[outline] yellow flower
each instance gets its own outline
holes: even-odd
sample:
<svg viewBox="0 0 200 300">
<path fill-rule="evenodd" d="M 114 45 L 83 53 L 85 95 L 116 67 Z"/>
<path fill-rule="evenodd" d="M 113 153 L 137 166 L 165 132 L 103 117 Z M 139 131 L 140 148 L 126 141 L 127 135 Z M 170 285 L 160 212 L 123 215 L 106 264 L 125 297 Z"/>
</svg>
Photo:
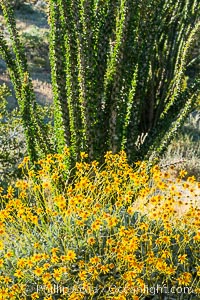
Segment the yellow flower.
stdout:
<svg viewBox="0 0 200 300">
<path fill-rule="evenodd" d="M 29 163 L 27 162 L 31 159 L 28 157 L 24 157 L 23 161 L 18 165 L 18 168 L 22 168 L 26 163 Z"/>
<path fill-rule="evenodd" d="M 161 239 L 162 243 L 165 244 L 169 244 L 170 242 L 170 237 L 168 236 L 162 236 Z"/>
<path fill-rule="evenodd" d="M 182 169 L 179 173 L 179 177 L 182 178 L 186 176 L 187 175 L 187 171 L 183 170 Z"/>
<path fill-rule="evenodd" d="M 8 297 L 9 295 L 8 288 L 3 288 L 5 289 L 0 289 L 0 299 L 2 300 L 6 299 L 4 300 L 9 299 Z"/>
<path fill-rule="evenodd" d="M 171 266 L 166 267 L 165 273 L 170 276 L 175 275 L 176 271 L 177 268 L 170 265 Z"/>
<path fill-rule="evenodd" d="M 179 285 L 184 285 L 186 286 L 190 284 L 192 277 L 193 276 L 189 273 L 187 272 L 184 272 L 178 279 L 177 277 L 177 282 L 178 280 Z"/>
<path fill-rule="evenodd" d="M 197 276 L 200 277 L 200 266 L 196 267 L 197 272 Z"/>
<path fill-rule="evenodd" d="M 85 271 L 80 271 L 78 275 L 81 280 L 84 281 L 86 280 L 87 276 L 87 272 Z"/>
<path fill-rule="evenodd" d="M 51 252 L 54 254 L 60 250 L 57 248 L 53 248 L 52 247 Z"/>
<path fill-rule="evenodd" d="M 40 244 L 37 242 L 35 243 L 34 244 L 34 248 L 39 248 Z"/>
<path fill-rule="evenodd" d="M 124 295 L 120 295 L 114 298 L 117 300 L 126 300 L 126 297 Z"/>
<path fill-rule="evenodd" d="M 30 269 L 34 264 L 33 261 L 30 259 L 29 258 L 26 262 L 26 263 Z"/>
<path fill-rule="evenodd" d="M 65 156 L 69 156 L 70 155 L 70 151 L 69 147 L 65 146 L 63 150 Z"/>
<path fill-rule="evenodd" d="M 26 259 L 22 258 L 20 259 L 19 259 L 17 263 L 17 267 L 22 268 L 26 265 Z"/>
<path fill-rule="evenodd" d="M 62 272 L 61 270 L 57 269 L 55 269 L 53 273 L 53 277 L 57 280 L 55 281 L 60 281 L 61 280 Z"/>
<path fill-rule="evenodd" d="M 100 268 L 103 273 L 105 274 L 109 272 L 109 268 L 108 265 L 102 265 Z"/>
<path fill-rule="evenodd" d="M 99 262 L 101 261 L 100 258 L 97 256 L 90 258 L 90 262 L 93 264 L 101 263 Z"/>
<path fill-rule="evenodd" d="M 55 181 L 56 180 L 59 178 L 59 174 L 60 173 L 57 172 L 53 173 L 51 178 Z"/>
<path fill-rule="evenodd" d="M 14 254 L 10 251 L 6 253 L 4 257 L 8 259 L 12 257 L 13 255 Z"/>
<path fill-rule="evenodd" d="M 36 226 L 38 223 L 38 217 L 36 216 L 31 216 L 30 218 L 33 224 L 34 223 Z"/>
<path fill-rule="evenodd" d="M 12 279 L 10 277 L 6 276 L 3 278 L 4 283 L 8 284 L 8 283 L 12 282 Z"/>
<path fill-rule="evenodd" d="M 162 253 L 161 257 L 164 258 L 170 258 L 171 256 L 171 252 L 168 250 L 163 250 Z"/>
<path fill-rule="evenodd" d="M 74 261 L 76 259 L 76 255 L 74 251 L 72 250 L 68 250 L 67 254 L 66 255 L 66 260 L 70 261 Z"/>
<path fill-rule="evenodd" d="M 53 254 L 53 256 L 51 258 L 51 262 L 53 263 L 57 263 L 59 261 L 59 257 L 57 255 Z"/>
<path fill-rule="evenodd" d="M 89 245 L 91 245 L 95 244 L 96 241 L 94 237 L 89 237 L 87 241 Z"/>
<path fill-rule="evenodd" d="M 144 289 L 145 288 L 145 284 L 143 280 L 144 279 L 138 278 L 137 277 L 136 281 L 141 288 Z"/>
<path fill-rule="evenodd" d="M 160 259 L 157 259 L 156 267 L 158 271 L 159 270 L 161 272 L 165 272 L 167 268 L 167 264 L 164 260 Z"/>
<path fill-rule="evenodd" d="M 187 181 L 191 183 L 194 183 L 196 180 L 195 176 L 191 176 L 187 178 Z"/>
<path fill-rule="evenodd" d="M 19 278 L 23 277 L 23 274 L 21 270 L 19 269 L 18 268 L 14 274 L 15 276 Z"/>
<path fill-rule="evenodd" d="M 139 226 L 140 229 L 143 230 L 147 231 L 149 226 L 147 223 L 141 223 Z"/>
<path fill-rule="evenodd" d="M 68 297 L 68 300 L 80 300 L 84 299 L 84 295 L 80 293 L 74 292 Z"/>
<path fill-rule="evenodd" d="M 97 220 L 91 224 L 91 229 L 95 231 L 99 230 L 101 225 L 101 222 L 98 222 Z"/>
<path fill-rule="evenodd" d="M 81 159 L 87 158 L 88 156 L 89 155 L 84 152 L 80 152 L 80 155 Z"/>
<path fill-rule="evenodd" d="M 44 271 L 45 270 L 49 268 L 50 266 L 50 264 L 49 263 L 45 263 L 43 266 Z"/>
<path fill-rule="evenodd" d="M 43 273 L 43 269 L 40 267 L 38 267 L 33 271 L 36 276 L 40 277 Z"/>
<path fill-rule="evenodd" d="M 0 242 L 0 251 L 3 250 L 4 246 L 3 242 L 1 240 Z"/>
<path fill-rule="evenodd" d="M 39 299 L 40 296 L 39 295 L 37 292 L 33 292 L 35 293 L 31 294 L 31 298 L 34 299 Z"/>
<path fill-rule="evenodd" d="M 108 238 L 106 242 L 107 245 L 112 246 L 114 244 L 114 240 L 112 238 Z"/>
<path fill-rule="evenodd" d="M 108 227 L 113 227 L 117 225 L 118 223 L 118 219 L 115 217 L 111 217 L 107 219 Z"/>
<path fill-rule="evenodd" d="M 179 255 L 178 258 L 179 262 L 183 263 L 184 262 L 187 260 L 187 254 L 183 254 L 185 255 Z"/>
<path fill-rule="evenodd" d="M 50 189 L 51 187 L 51 183 L 47 181 L 42 183 L 42 187 L 45 189 Z"/>
</svg>

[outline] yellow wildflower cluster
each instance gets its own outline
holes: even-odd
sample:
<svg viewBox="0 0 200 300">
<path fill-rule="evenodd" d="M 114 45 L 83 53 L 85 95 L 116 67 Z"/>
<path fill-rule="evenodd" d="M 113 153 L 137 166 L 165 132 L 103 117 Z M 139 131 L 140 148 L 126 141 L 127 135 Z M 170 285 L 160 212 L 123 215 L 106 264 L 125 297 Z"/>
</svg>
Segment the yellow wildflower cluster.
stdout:
<svg viewBox="0 0 200 300">
<path fill-rule="evenodd" d="M 0 299 L 72 299 L 130 299 L 137 300 L 151 294 L 150 287 L 166 285 L 168 289 L 176 288 L 192 287 L 194 294 L 198 294 L 200 289 L 200 270 L 199 266 L 200 256 L 199 248 L 200 242 L 200 225 L 199 184 L 191 176 L 182 182 L 183 171 L 179 178 L 171 180 L 170 173 L 160 170 L 157 165 L 150 169 L 145 162 L 138 162 L 133 168 L 128 164 L 125 152 L 114 155 L 109 151 L 105 156 L 105 163 L 100 167 L 96 161 L 86 163 L 87 153 L 80 153 L 81 160 L 72 171 L 67 170 L 66 160 L 70 152 L 66 148 L 63 154 L 48 155 L 45 159 L 39 161 L 34 169 L 29 167 L 29 160 L 25 159 L 22 165 L 25 169 L 24 180 L 17 181 L 15 190 L 11 186 L 5 194 L 1 193 L 1 200 L 4 206 L 0 213 Z"/>
</svg>

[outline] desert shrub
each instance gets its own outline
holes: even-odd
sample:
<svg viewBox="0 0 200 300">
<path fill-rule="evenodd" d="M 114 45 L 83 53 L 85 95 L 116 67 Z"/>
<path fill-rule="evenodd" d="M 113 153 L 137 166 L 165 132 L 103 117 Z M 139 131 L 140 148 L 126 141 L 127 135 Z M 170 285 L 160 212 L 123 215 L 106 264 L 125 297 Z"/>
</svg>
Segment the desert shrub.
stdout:
<svg viewBox="0 0 200 300">
<path fill-rule="evenodd" d="M 6 188 L 9 184 L 13 184 L 16 180 L 16 179 L 21 177 L 22 173 L 18 166 L 23 159 L 27 154 L 27 150 L 26 145 L 24 131 L 23 129 L 21 115 L 18 108 L 13 109 L 9 111 L 8 105 L 7 98 L 10 94 L 9 88 L 4 84 L 0 86 L 0 142 L 1 146 L 0 151 L 0 185 Z M 52 106 L 45 106 L 43 107 L 38 105 L 38 110 L 40 117 L 41 122 L 42 122 L 46 132 L 49 136 L 52 136 Z"/>
<path fill-rule="evenodd" d="M 37 0 L 9 0 L 9 2 L 13 8 L 18 9 L 20 9 L 23 5 L 28 3 L 31 4 L 36 4 L 37 2 Z"/>
<path fill-rule="evenodd" d="M 23 32 L 21 36 L 23 44 L 25 45 L 26 52 L 30 67 L 35 71 L 39 68 L 40 69 L 42 69 L 46 71 L 50 71 L 50 66 L 48 56 L 48 37 L 49 35 L 47 30 L 41 31 L 43 30 L 37 30 L 39 29 L 35 26 L 31 27 L 28 31 Z"/>
<path fill-rule="evenodd" d="M 10 3 L 13 7 L 19 9 L 21 5 L 26 1 L 23 0 L 11 0 Z"/>
<path fill-rule="evenodd" d="M 192 113 L 189 116 L 186 120 L 183 126 L 179 131 L 178 134 L 172 141 L 168 147 L 166 152 L 162 158 L 160 164 L 163 165 L 169 165 L 175 163 L 175 174 L 178 174 L 181 168 L 186 169 L 188 173 L 188 177 L 194 175 L 200 181 L 200 112 L 196 110 Z"/>
<path fill-rule="evenodd" d="M 8 87 L 4 84 L 0 86 L 0 142 L 1 146 L 0 151 L 0 185 L 6 187 L 10 184 L 15 180 L 21 176 L 21 170 L 18 169 L 18 165 L 25 155 L 27 155 L 24 134 L 22 126 L 20 120 L 20 116 L 18 108 L 9 111 L 7 105 L 7 98 L 10 94 Z"/>
<path fill-rule="evenodd" d="M 200 269 L 199 264 L 200 255 L 199 251 L 200 237 L 200 208 L 198 204 L 198 192 L 200 187 L 193 177 L 189 177 L 183 184 L 181 180 L 185 175 L 184 169 L 180 172 L 179 177 L 176 181 L 170 181 L 169 173 L 163 172 L 156 166 L 149 170 L 144 162 L 137 162 L 137 166 L 133 168 L 128 163 L 124 152 L 114 155 L 109 152 L 105 155 L 105 165 L 100 165 L 95 161 L 88 163 L 86 153 L 80 153 L 82 160 L 75 164 L 73 180 L 69 182 L 70 174 L 65 162 L 69 157 L 69 149 L 65 148 L 64 153 L 51 155 L 39 161 L 35 169 L 29 167 L 29 158 L 25 158 L 21 165 L 24 171 L 24 179 L 17 181 L 16 186 L 18 193 L 17 197 L 13 197 L 14 189 L 10 187 L 6 195 L 2 196 L 2 201 L 9 201 L 4 209 L 0 211 L 1 224 L 0 239 L 0 262 L 2 270 L 0 277 L 0 295 L 7 299 L 111 299 L 115 300 L 126 299 L 152 299 L 156 287 L 160 286 L 157 296 L 160 300 L 170 291 L 179 299 L 191 299 L 199 294 Z M 62 191 L 58 188 L 65 177 Z M 189 198 L 185 197 L 185 193 L 189 193 Z"/>
</svg>

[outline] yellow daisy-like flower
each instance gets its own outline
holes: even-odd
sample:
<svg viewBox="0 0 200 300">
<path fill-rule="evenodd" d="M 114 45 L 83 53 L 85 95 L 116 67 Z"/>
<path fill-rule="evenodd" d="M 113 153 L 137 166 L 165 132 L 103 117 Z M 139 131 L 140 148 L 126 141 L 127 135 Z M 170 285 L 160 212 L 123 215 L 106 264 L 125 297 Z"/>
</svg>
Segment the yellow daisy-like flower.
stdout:
<svg viewBox="0 0 200 300">
<path fill-rule="evenodd" d="M 177 279 L 177 280 L 180 286 L 181 285 L 186 286 L 190 284 L 192 277 L 192 275 L 190 273 L 186 272 L 185 272 L 178 278 Z"/>
<path fill-rule="evenodd" d="M 52 247 L 51 252 L 54 254 L 60 250 L 57 248 L 53 248 Z"/>
<path fill-rule="evenodd" d="M 4 246 L 4 244 L 1 240 L 0 242 L 0 250 L 3 250 Z"/>
<path fill-rule="evenodd" d="M 44 283 L 49 282 L 49 281 L 51 278 L 52 277 L 50 273 L 46 272 L 48 273 L 44 273 L 42 276 L 42 279 Z"/>
<path fill-rule="evenodd" d="M 80 155 L 81 159 L 87 158 L 88 156 L 89 155 L 84 152 L 81 152 Z"/>
<path fill-rule="evenodd" d="M 79 275 L 79 278 L 83 281 L 85 281 L 87 277 L 87 272 L 85 271 L 80 271 L 78 275 Z"/>
<path fill-rule="evenodd" d="M 61 280 L 62 272 L 60 269 L 55 269 L 53 273 L 53 277 L 57 280 L 55 281 L 60 281 Z"/>
<path fill-rule="evenodd" d="M 72 250 L 68 250 L 67 254 L 66 255 L 66 260 L 70 261 L 74 261 L 76 259 L 76 255 L 74 251 Z"/>
<path fill-rule="evenodd" d="M 96 241 L 94 237 L 89 237 L 87 241 L 89 245 L 91 245 L 95 244 Z"/>
<path fill-rule="evenodd" d="M 32 299 L 39 299 L 40 296 L 39 295 L 37 292 L 34 292 L 31 296 Z"/>
<path fill-rule="evenodd" d="M 14 254 L 10 251 L 8 251 L 5 255 L 4 257 L 8 259 L 12 257 L 13 255 Z"/>
<path fill-rule="evenodd" d="M 101 263 L 99 262 L 101 261 L 100 258 L 97 256 L 90 258 L 90 262 L 93 264 Z"/>
<path fill-rule="evenodd" d="M 183 170 L 182 169 L 179 173 L 179 177 L 182 178 L 186 176 L 187 175 L 187 171 Z"/>
<path fill-rule="evenodd" d="M 200 277 L 200 266 L 199 266 L 195 269 L 197 269 L 197 276 Z"/>
<path fill-rule="evenodd" d="M 183 254 L 185 255 L 179 255 L 178 258 L 179 262 L 184 263 L 187 259 L 187 254 Z"/>
<path fill-rule="evenodd" d="M 15 276 L 19 278 L 23 277 L 23 272 L 19 269 L 18 268 L 14 274 Z"/>
<path fill-rule="evenodd" d="M 33 273 L 39 277 L 43 274 L 43 269 L 41 267 L 37 267 L 33 272 L 35 272 Z"/>
</svg>

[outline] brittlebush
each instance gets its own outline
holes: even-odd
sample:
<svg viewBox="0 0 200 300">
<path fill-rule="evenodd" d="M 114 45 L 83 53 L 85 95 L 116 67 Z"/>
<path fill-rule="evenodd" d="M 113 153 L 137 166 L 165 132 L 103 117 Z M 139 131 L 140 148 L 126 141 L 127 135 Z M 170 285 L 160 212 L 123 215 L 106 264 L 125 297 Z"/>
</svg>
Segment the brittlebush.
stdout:
<svg viewBox="0 0 200 300">
<path fill-rule="evenodd" d="M 110 299 L 144 299 L 147 295 L 152 296 L 153 287 L 160 286 L 159 294 L 164 293 L 161 288 L 177 290 L 192 289 L 193 294 L 199 295 L 200 287 L 199 247 L 200 243 L 200 209 L 198 205 L 199 185 L 193 177 L 187 177 L 185 172 L 181 171 L 179 178 L 171 180 L 170 172 L 162 171 L 156 165 L 150 169 L 145 162 L 137 162 L 134 168 L 128 165 L 125 152 L 113 155 L 109 151 L 105 156 L 105 161 L 104 165 L 99 166 L 97 162 L 87 163 L 87 154 L 81 153 L 82 160 L 76 164 L 75 168 L 69 172 L 66 166 L 69 152 L 66 147 L 63 154 L 48 155 L 45 159 L 39 161 L 33 168 L 29 166 L 29 159 L 25 158 L 21 166 L 24 171 L 24 179 L 17 181 L 15 188 L 9 187 L 6 195 L 1 194 L 1 200 L 5 205 L 0 212 L 0 265 L 1 269 L 0 280 L 0 299 Z"/>
</svg>

